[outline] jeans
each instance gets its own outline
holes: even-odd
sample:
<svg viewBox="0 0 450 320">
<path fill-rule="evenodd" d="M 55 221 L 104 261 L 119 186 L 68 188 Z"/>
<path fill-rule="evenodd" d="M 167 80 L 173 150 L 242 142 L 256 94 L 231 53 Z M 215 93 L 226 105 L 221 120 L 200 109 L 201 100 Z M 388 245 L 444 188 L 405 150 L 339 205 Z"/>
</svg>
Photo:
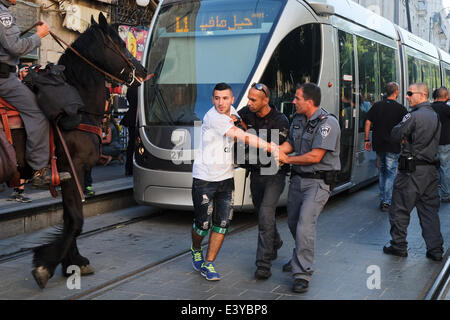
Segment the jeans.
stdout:
<svg viewBox="0 0 450 320">
<path fill-rule="evenodd" d="M 398 162 L 399 154 L 387 152 L 377 152 L 377 156 L 379 161 L 380 167 L 379 181 L 380 199 L 380 203 L 385 203 L 391 205 L 393 187 L 395 178 L 397 173 Z"/>
<path fill-rule="evenodd" d="M 284 188 L 286 176 L 284 173 L 279 173 L 275 175 L 261 175 L 256 172 L 251 172 L 251 191 L 253 204 L 258 213 L 258 242 L 256 256 L 256 266 L 271 269 L 271 258 L 276 248 L 280 246 L 281 240 L 279 233 L 276 226 L 276 218 L 275 216 L 277 204 L 280 196 Z"/>
<path fill-rule="evenodd" d="M 441 198 L 450 198 L 450 144 L 445 145 L 438 145 L 438 155 L 440 162 L 439 175 L 440 191 L 439 189 Z"/>
</svg>

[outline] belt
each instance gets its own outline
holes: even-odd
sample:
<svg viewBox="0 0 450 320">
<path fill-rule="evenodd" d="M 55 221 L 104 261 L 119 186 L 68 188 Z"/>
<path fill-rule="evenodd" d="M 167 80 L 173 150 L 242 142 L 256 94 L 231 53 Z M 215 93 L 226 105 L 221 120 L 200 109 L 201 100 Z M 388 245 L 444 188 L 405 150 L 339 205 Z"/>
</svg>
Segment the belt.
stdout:
<svg viewBox="0 0 450 320">
<path fill-rule="evenodd" d="M 303 178 L 318 179 L 324 179 L 326 171 L 320 171 L 313 173 L 308 173 L 304 172 L 300 173 L 295 171 L 292 171 L 291 174 L 291 176 L 297 175 Z"/>
<path fill-rule="evenodd" d="M 430 162 L 422 160 L 415 160 L 415 164 L 418 165 L 427 165 L 434 166 L 437 164 L 434 162 Z"/>
<path fill-rule="evenodd" d="M 14 72 L 14 74 L 17 70 L 16 66 L 13 66 L 3 63 L 0 62 L 0 64 L 2 68 L 6 68 L 9 72 Z"/>
</svg>

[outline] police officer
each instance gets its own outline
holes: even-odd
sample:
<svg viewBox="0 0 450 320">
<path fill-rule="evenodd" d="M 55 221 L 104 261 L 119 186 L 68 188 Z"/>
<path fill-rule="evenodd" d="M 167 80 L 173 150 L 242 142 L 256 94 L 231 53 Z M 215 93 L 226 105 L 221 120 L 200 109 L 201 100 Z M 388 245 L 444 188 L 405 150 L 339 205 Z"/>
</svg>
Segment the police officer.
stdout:
<svg viewBox="0 0 450 320">
<path fill-rule="evenodd" d="M 249 168 L 251 175 L 251 181 L 250 186 L 253 204 L 258 213 L 258 240 L 256 256 L 256 263 L 257 269 L 255 273 L 255 278 L 260 279 L 268 279 L 271 275 L 271 261 L 277 258 L 277 251 L 283 244 L 276 226 L 276 220 L 275 216 L 277 203 L 285 185 L 286 174 L 290 166 L 285 165 L 280 168 L 266 157 L 270 161 L 265 161 L 258 156 Z M 254 83 L 248 93 L 248 106 L 240 110 L 238 113 L 247 128 L 247 132 L 258 135 L 262 139 L 269 142 L 273 142 L 279 145 L 285 142 L 289 129 L 289 122 L 285 115 L 269 105 L 270 96 L 270 92 L 266 85 L 259 83 Z"/>
<path fill-rule="evenodd" d="M 404 116 L 402 122 L 394 127 L 391 133 L 393 140 L 403 144 L 399 160 L 398 173 L 394 182 L 392 205 L 389 211 L 389 218 L 391 227 L 390 232 L 392 239 L 389 246 L 384 246 L 383 253 L 403 257 L 407 257 L 407 230 L 410 219 L 410 212 L 416 206 L 427 250 L 426 257 L 436 261 L 442 261 L 443 245 L 443 240 L 440 230 L 440 222 L 438 214 L 440 203 L 438 191 L 438 167 L 437 154 L 441 125 L 437 115 L 432 109 L 428 100 L 429 91 L 425 83 L 411 84 L 407 92 L 407 99 L 413 111 Z"/>
<path fill-rule="evenodd" d="M 12 5 L 16 5 L 16 0 L 0 0 L 0 96 L 10 104 L 16 107 L 19 111 L 24 124 L 27 136 L 26 151 L 26 159 L 31 168 L 35 170 L 33 177 L 33 186 L 42 186 L 48 184 L 51 179 L 51 172 L 46 168 L 49 161 L 49 122 L 38 107 L 34 94 L 20 81 L 16 75 L 16 67 L 19 62 L 19 57 L 32 51 L 41 45 L 41 39 L 49 34 L 50 29 L 45 22 L 38 26 L 35 34 L 27 38 L 20 38 L 20 31 L 16 23 L 14 18 L 8 9 Z M 61 182 L 71 177 L 68 173 L 60 173 Z"/>
<path fill-rule="evenodd" d="M 289 188 L 287 211 L 288 215 L 288 226 L 295 240 L 295 248 L 290 262 L 283 266 L 283 271 L 292 271 L 294 279 L 293 291 L 300 293 L 307 291 L 313 271 L 314 248 L 317 219 L 329 198 L 330 192 L 334 185 L 337 173 L 341 167 L 339 155 L 340 149 L 340 127 L 337 119 L 320 107 L 321 95 L 320 89 L 316 84 L 306 83 L 297 87 L 293 102 L 296 108 L 296 114 L 292 123 L 287 141 L 279 147 L 279 160 L 284 163 L 292 164 L 291 177 Z M 294 155 L 286 156 L 293 151 Z"/>
</svg>

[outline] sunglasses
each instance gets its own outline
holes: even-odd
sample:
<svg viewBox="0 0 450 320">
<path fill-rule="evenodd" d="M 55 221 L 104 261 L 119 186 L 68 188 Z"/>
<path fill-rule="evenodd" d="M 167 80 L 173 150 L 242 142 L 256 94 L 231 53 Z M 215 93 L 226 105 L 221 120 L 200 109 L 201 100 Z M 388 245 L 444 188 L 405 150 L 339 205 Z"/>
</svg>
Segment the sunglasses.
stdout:
<svg viewBox="0 0 450 320">
<path fill-rule="evenodd" d="M 410 97 L 414 94 L 424 94 L 421 92 L 417 92 L 407 91 L 406 95 Z"/>
<path fill-rule="evenodd" d="M 266 97 L 268 97 L 268 93 L 267 93 L 265 88 L 263 84 L 259 83 L 253 83 L 251 86 L 251 87 L 263 92 L 264 93 Z"/>
</svg>

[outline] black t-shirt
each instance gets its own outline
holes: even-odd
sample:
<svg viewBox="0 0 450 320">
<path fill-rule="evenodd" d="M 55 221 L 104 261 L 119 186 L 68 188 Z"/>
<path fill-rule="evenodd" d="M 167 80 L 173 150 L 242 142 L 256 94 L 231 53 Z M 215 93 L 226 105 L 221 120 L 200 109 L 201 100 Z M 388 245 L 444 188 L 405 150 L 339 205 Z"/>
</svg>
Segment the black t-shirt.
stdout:
<svg viewBox="0 0 450 320">
<path fill-rule="evenodd" d="M 437 102 L 432 103 L 432 105 L 431 105 L 434 110 L 439 116 L 442 125 L 441 130 L 441 134 L 439 142 L 439 145 L 445 145 L 450 144 L 450 106 L 448 106 L 446 102 L 437 101 Z"/>
<path fill-rule="evenodd" d="M 375 151 L 380 152 L 400 153 L 401 149 L 399 143 L 393 143 L 391 136 L 391 132 L 393 127 L 402 121 L 402 118 L 408 113 L 405 107 L 394 100 L 388 99 L 376 102 L 368 112 L 367 119 L 371 122 L 373 127 L 372 138 L 372 146 Z"/>
<path fill-rule="evenodd" d="M 247 125 L 247 131 L 252 134 L 251 130 L 255 130 L 257 135 L 262 139 L 268 142 L 273 142 L 279 145 L 285 142 L 288 136 L 289 130 L 289 122 L 286 116 L 282 113 L 277 110 L 273 107 L 271 107 L 271 110 L 266 116 L 261 118 L 256 115 L 256 113 L 250 111 L 248 106 L 247 106 L 238 111 L 238 114 L 241 118 L 243 122 Z M 250 167 L 253 169 L 258 170 L 262 165 L 258 164 Z M 289 170 L 289 165 L 284 165 L 280 168 L 284 170 Z M 278 132 L 278 138 L 272 137 L 272 133 Z M 270 129 L 278 129 L 278 131 L 273 131 Z M 265 131 L 261 131 L 261 129 L 266 129 Z"/>
</svg>

